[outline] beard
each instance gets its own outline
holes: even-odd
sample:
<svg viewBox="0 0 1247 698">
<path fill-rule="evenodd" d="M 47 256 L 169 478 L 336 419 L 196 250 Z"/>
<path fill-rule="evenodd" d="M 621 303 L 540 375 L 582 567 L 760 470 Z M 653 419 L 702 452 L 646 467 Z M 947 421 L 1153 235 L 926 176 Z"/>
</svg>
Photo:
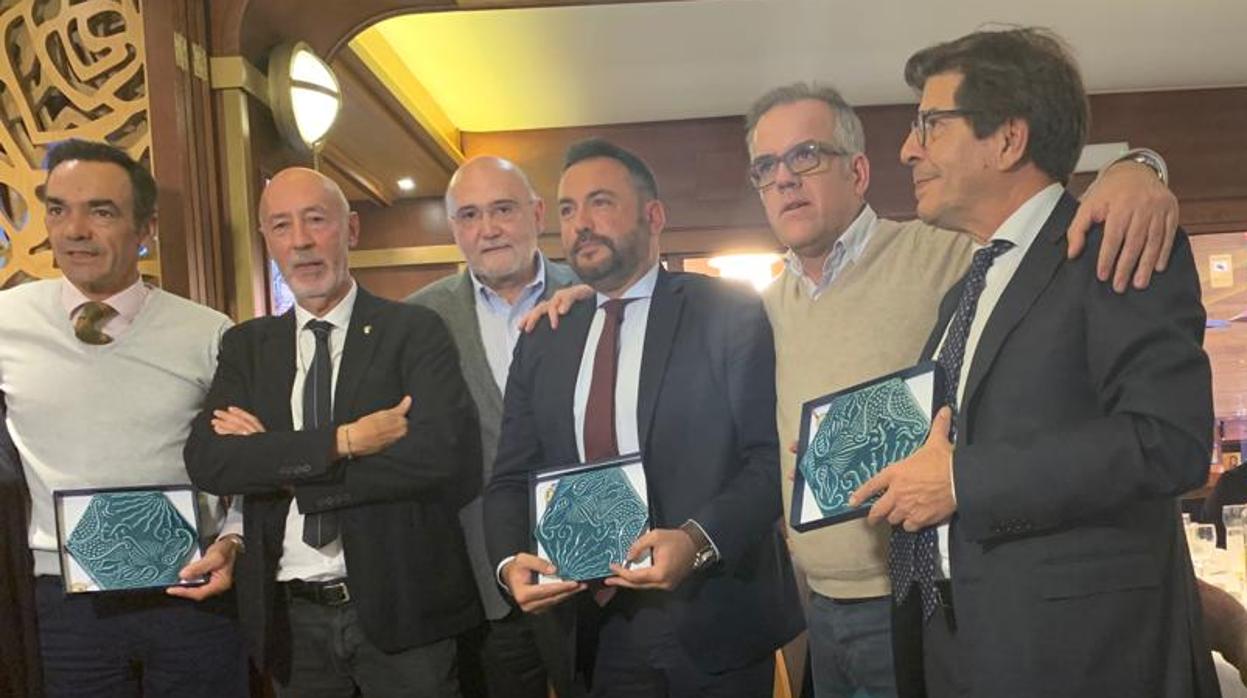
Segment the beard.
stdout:
<svg viewBox="0 0 1247 698">
<path fill-rule="evenodd" d="M 568 257 L 569 263 L 581 281 L 601 291 L 610 291 L 635 273 L 643 255 L 642 244 L 643 237 L 649 233 L 639 223 L 627 237 L 617 240 L 596 234 L 588 230 L 580 230 Z M 583 261 L 579 253 L 582 247 L 590 243 L 597 243 L 606 254 L 601 254 L 602 259 L 592 262 Z"/>
</svg>

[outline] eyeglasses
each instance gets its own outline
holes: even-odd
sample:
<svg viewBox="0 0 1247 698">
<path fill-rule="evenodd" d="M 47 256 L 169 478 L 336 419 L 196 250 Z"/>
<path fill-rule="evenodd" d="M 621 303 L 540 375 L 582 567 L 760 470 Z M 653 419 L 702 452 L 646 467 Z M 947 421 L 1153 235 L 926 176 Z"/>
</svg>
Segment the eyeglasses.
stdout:
<svg viewBox="0 0 1247 698">
<path fill-rule="evenodd" d="M 513 201 L 499 201 L 490 204 L 483 209 L 476 206 L 466 206 L 455 211 L 450 217 L 457 223 L 466 226 L 474 225 L 483 222 L 487 217 L 492 220 L 505 223 L 513 222 L 519 218 L 521 211 L 520 203 Z"/>
<path fill-rule="evenodd" d="M 847 151 L 816 140 L 809 140 L 796 145 L 780 155 L 763 155 L 756 158 L 749 164 L 748 175 L 753 186 L 760 191 L 772 186 L 776 180 L 779 165 L 781 161 L 793 175 L 801 175 L 813 172 L 825 164 L 827 158 L 849 155 Z"/>
<path fill-rule="evenodd" d="M 925 148 L 932 127 L 940 121 L 947 118 L 967 116 L 979 113 L 975 110 L 961 109 L 934 109 L 918 112 L 916 117 L 911 123 L 911 129 L 917 136 L 919 145 Z"/>
</svg>

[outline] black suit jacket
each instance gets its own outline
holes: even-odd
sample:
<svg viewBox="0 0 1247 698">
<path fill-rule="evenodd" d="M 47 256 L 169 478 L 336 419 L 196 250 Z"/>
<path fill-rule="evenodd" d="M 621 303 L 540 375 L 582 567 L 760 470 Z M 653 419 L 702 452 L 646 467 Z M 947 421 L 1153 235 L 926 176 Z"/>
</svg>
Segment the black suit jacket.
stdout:
<svg viewBox="0 0 1247 698">
<path fill-rule="evenodd" d="M 338 511 L 352 594 L 368 640 L 386 651 L 396 651 L 452 636 L 481 622 L 482 616 L 456 513 L 476 488 L 464 484 L 480 474 L 480 448 L 474 411 L 461 374 L 454 345 L 441 320 L 430 310 L 375 298 L 360 287 L 351 318 L 335 390 L 333 427 L 293 432 L 290 403 L 296 366 L 295 312 L 252 320 L 230 329 L 222 338 L 219 365 L 203 411 L 194 423 L 186 448 L 187 469 L 194 484 L 218 495 L 244 495 L 245 553 L 239 557 L 235 572 L 242 625 L 256 662 L 283 678 L 288 677 L 288 624 L 275 579 L 292 493 L 303 513 Z M 413 398 L 407 435 L 381 453 L 348 461 L 331 459 L 336 426 L 398 403 L 405 394 Z M 268 433 L 244 436 L 217 436 L 210 425 L 213 410 L 235 404 L 260 418 Z"/>
<path fill-rule="evenodd" d="M 1065 232 L 1077 208 L 1073 198 L 1065 194 L 1033 243 L 987 321 L 971 362 L 959 411 L 953 471 L 958 508 L 950 527 L 950 558 L 960 657 L 974 697 L 1082 696 L 1183 697 L 1218 695 L 1211 659 L 1202 634 L 1198 599 L 1175 497 L 1205 483 L 1213 421 L 1209 363 L 1201 347 L 1205 316 L 1189 242 L 1179 231 L 1168 270 L 1154 276 L 1149 289 L 1119 295 L 1094 275 L 1101 237 L 1095 233 L 1080 258 L 1067 261 Z M 923 356 L 933 355 L 962 292 L 960 283 L 948 292 Z"/>
<path fill-rule="evenodd" d="M 696 664 L 707 672 L 719 672 L 757 661 L 797 634 L 804 627 L 791 566 L 776 524 L 781 516 L 772 334 L 759 297 L 751 291 L 699 275 L 660 272 L 650 306 L 639 379 L 637 422 L 655 527 L 674 528 L 691 518 L 701 524 L 722 554 L 721 562 L 688 578 L 664 599 L 678 639 Z M 590 324 L 597 305 L 589 298 L 576 304 L 554 332 L 544 323 L 517 346 L 507 387 L 498 456 L 485 498 L 487 543 L 495 566 L 508 555 L 531 550 L 528 481 L 530 471 L 579 461 L 573 418 L 573 394 Z M 574 602 L 555 609 L 563 621 L 569 654 L 574 645 Z"/>
</svg>

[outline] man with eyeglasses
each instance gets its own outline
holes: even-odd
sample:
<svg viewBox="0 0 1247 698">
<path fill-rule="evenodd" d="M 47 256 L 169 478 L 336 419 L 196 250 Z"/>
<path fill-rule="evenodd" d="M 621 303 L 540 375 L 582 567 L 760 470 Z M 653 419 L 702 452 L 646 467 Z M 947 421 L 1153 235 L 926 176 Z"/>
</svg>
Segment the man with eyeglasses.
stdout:
<svg viewBox="0 0 1247 698">
<path fill-rule="evenodd" d="M 454 239 L 468 264 L 462 273 L 443 279 L 409 296 L 405 302 L 423 305 L 441 315 L 459 350 L 460 366 L 478 411 L 485 483 L 491 475 L 501 426 L 503 397 L 512 356 L 520 331 L 517 322 L 539 301 L 576 281 L 569 267 L 548 260 L 536 246 L 544 221 L 544 202 L 533 189 L 525 173 L 508 160 L 483 155 L 465 162 L 452 176 L 444 200 Z M 459 639 L 459 672 L 465 698 L 480 696 L 545 698 L 547 678 L 534 633 L 542 619 L 528 617 L 502 597 L 485 548 L 482 500 L 477 496 L 460 513 L 478 590 L 488 619 L 484 625 Z"/>
<path fill-rule="evenodd" d="M 807 400 L 914 364 L 937 316 L 939 299 L 966 271 L 972 245 L 968 238 L 915 221 L 900 223 L 879 218 L 864 199 L 871 179 L 862 126 L 852 108 L 833 88 L 796 83 L 771 90 L 753 105 L 747 118 L 747 143 L 751 159 L 749 172 L 776 236 L 788 249 L 786 270 L 763 294 L 775 338 L 777 369 L 777 420 L 781 443 L 794 444 L 800 433 L 801 404 Z M 786 527 L 790 548 L 810 588 L 807 616 L 813 677 L 818 698 L 865 695 L 875 698 L 896 695 L 891 642 L 891 591 L 888 575 L 888 531 L 856 520 L 804 533 Z M 1121 291 L 1133 275 L 1136 285 L 1146 285 L 1153 269 L 1163 267 L 1176 222 L 1176 202 L 1154 170 L 1130 159 L 1105 171 L 1089 194 L 1071 229 L 1069 254 L 1080 253 L 1091 219 L 1109 218 L 1099 260 L 1102 279 L 1117 264 L 1113 282 Z M 786 448 L 781 455 L 785 517 L 789 514 L 795 452 Z M 922 135 L 947 115 L 929 115 L 916 121 L 915 130 Z"/>
<path fill-rule="evenodd" d="M 918 213 L 924 222 L 962 233 L 975 247 L 968 274 L 946 294 L 921 356 L 934 358 L 947 376 L 943 407 L 924 446 L 864 484 L 851 498 L 855 503 L 880 493 L 869 520 L 892 532 L 890 563 L 896 607 L 896 666 L 922 670 L 899 685 L 902 695 L 969 698 L 1064 696 L 1198 697 L 1219 695 L 1209 651 L 1202 636 L 1199 599 L 1179 521 L 1177 496 L 1206 482 L 1213 422 L 1210 367 L 1201 346 L 1205 319 L 1195 262 L 1185 233 L 1176 234 L 1169 266 L 1144 292 L 1115 295 L 1098 282 L 1093 258 L 1104 238 L 1089 236 L 1087 258 L 1068 259 L 1063 247 L 1078 204 L 1064 189 L 1087 137 L 1090 114 L 1079 70 L 1061 39 L 1046 30 L 1026 28 L 974 33 L 915 53 L 905 65 L 905 81 L 920 94 L 921 124 L 904 142 L 900 158 L 912 169 Z"/>
</svg>

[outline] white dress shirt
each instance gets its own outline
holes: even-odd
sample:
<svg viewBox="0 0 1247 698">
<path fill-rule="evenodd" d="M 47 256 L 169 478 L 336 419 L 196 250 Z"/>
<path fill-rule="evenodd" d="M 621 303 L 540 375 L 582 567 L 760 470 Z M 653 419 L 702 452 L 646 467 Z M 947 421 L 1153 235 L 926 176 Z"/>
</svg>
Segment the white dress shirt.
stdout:
<svg viewBox="0 0 1247 698">
<path fill-rule="evenodd" d="M 632 299 L 623 309 L 624 314 L 618 337 L 619 347 L 615 391 L 615 429 L 618 452 L 624 454 L 640 451 L 637 418 L 637 409 L 641 362 L 650 306 L 659 268 L 657 264 L 621 295 L 620 299 Z M 596 297 L 597 308 L 585 344 L 574 393 L 573 410 L 576 441 L 581 461 L 585 460 L 584 439 L 584 421 L 593 372 L 597 347 L 605 322 L 604 303 L 610 298 L 599 292 Z"/>
<path fill-rule="evenodd" d="M 316 342 L 313 332 L 305 327 L 309 320 L 319 319 L 333 324 L 329 337 L 331 368 L 331 401 L 336 389 L 346 337 L 358 291 L 357 285 L 352 281 L 351 290 L 337 305 L 322 317 L 318 318 L 300 306 L 295 304 L 296 344 L 296 369 L 290 401 L 293 430 L 298 431 L 303 428 L 303 393 L 304 383 L 315 354 Z M 314 548 L 303 542 L 304 517 L 298 509 L 297 501 L 292 499 L 287 518 L 282 555 L 278 563 L 277 581 L 300 579 L 308 581 L 336 579 L 347 576 L 346 562 L 340 538 L 320 548 Z"/>
<path fill-rule="evenodd" d="M 116 340 L 129 329 L 146 303 L 150 289 L 141 278 L 128 287 L 103 301 L 107 305 L 118 312 L 98 329 Z M 62 279 L 62 301 L 72 323 L 76 321 L 83 306 L 91 300 L 67 279 Z"/>
<path fill-rule="evenodd" d="M 1052 184 L 1035 194 L 1011 214 L 994 233 L 990 240 L 1007 240 L 1013 243 L 1013 247 L 997 256 L 986 274 L 984 288 L 978 300 L 975 314 L 969 330 L 958 386 L 957 403 L 960 409 L 969 373 L 982 332 L 998 301 L 1019 267 L 1027 252 L 1065 191 L 1060 184 Z M 938 527 L 938 546 L 939 568 L 946 578 L 951 578 L 949 555 L 949 524 L 945 523 Z M 947 338 L 948 327 L 941 345 Z M 955 479 L 953 492 L 955 501 Z"/>
<path fill-rule="evenodd" d="M 500 392 L 504 392 L 515 347 L 520 335 L 519 323 L 538 302 L 544 290 L 546 278 L 544 259 L 539 253 L 537 259 L 538 268 L 534 279 L 522 289 L 514 304 L 509 303 L 492 289 L 480 282 L 474 273 L 469 273 L 476 295 L 475 310 L 482 341 L 489 367 Z"/>
<path fill-rule="evenodd" d="M 817 299 L 834 281 L 839 274 L 857 261 L 866 247 L 878 222 L 877 215 L 867 203 L 862 208 L 858 215 L 835 241 L 832 249 L 825 259 L 820 279 L 817 283 L 806 275 L 801 259 L 793 250 L 789 249 L 785 256 L 787 270 L 801 280 L 802 287 L 811 299 Z"/>
</svg>

